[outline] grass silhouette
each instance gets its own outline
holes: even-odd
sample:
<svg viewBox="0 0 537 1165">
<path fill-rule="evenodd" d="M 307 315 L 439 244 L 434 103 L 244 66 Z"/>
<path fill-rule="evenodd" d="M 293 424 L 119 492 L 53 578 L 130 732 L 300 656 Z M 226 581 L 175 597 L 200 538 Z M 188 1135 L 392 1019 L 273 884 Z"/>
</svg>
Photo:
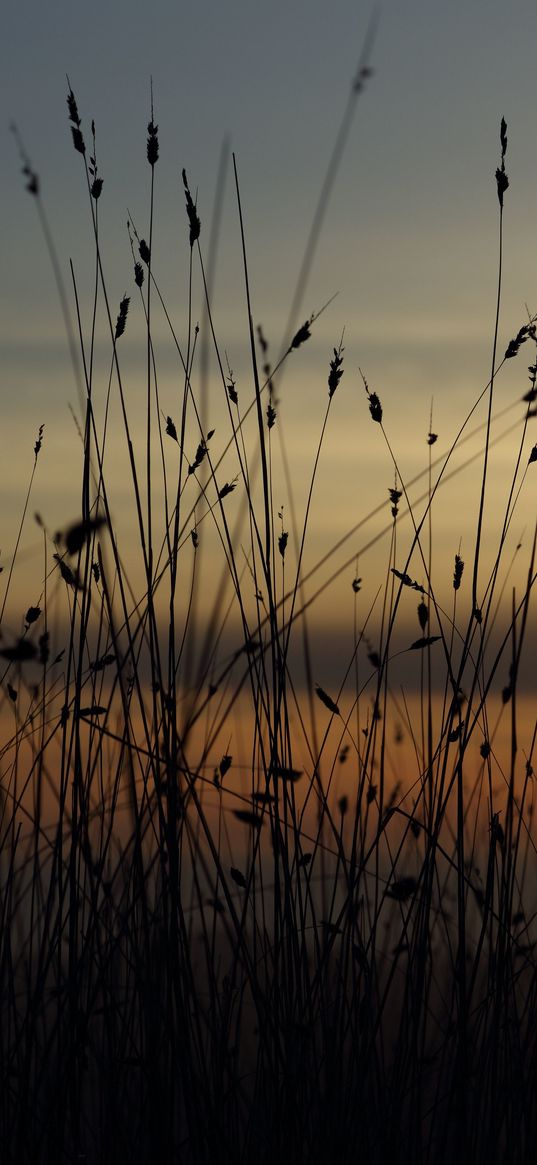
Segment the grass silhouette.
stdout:
<svg viewBox="0 0 537 1165">
<path fill-rule="evenodd" d="M 378 394 L 363 377 L 365 419 L 388 453 L 395 481 L 387 497 L 311 565 L 305 556 L 323 447 L 334 401 L 346 384 L 344 337 L 336 338 L 326 362 L 326 406 L 301 515 L 294 500 L 292 458 L 280 445 L 290 523 L 278 501 L 275 442 L 283 437 L 277 392 L 314 332 L 319 313 L 303 319 L 302 298 L 354 106 L 369 76 L 368 49 L 359 66 L 313 223 L 282 350 L 272 366 L 268 342 L 254 320 L 238 169 L 233 159 L 245 289 L 244 341 L 249 351 L 251 391 L 234 377 L 212 308 L 212 254 L 204 258 L 204 228 L 187 172 L 181 172 L 188 238 L 187 311 L 180 340 L 159 285 L 153 223 L 159 137 L 152 100 L 147 135 L 151 216 L 146 240 L 129 219 L 134 287 L 113 305 L 101 242 L 99 211 L 103 190 L 93 125 L 90 145 L 69 83 L 68 118 L 87 186 L 95 265 L 89 328 L 72 267 L 72 297 L 65 291 L 36 176 L 19 140 L 27 189 L 36 203 L 57 278 L 82 402 L 80 515 L 54 536 L 38 518 L 44 548 L 39 600 L 27 609 L 18 634 L 4 626 L 13 604 L 14 571 L 44 436 L 39 429 L 29 486 L 2 602 L 2 668 L 0 1141 L 5 1161 L 260 1162 L 490 1162 L 529 1160 L 536 1130 L 533 759 L 537 721 L 522 749 L 522 675 L 528 644 L 537 534 L 526 557 L 525 580 L 506 604 L 511 524 L 537 453 L 527 453 L 527 426 L 537 394 L 535 363 L 517 429 L 520 444 L 490 566 L 484 543 L 490 451 L 504 412 L 494 412 L 494 386 L 506 363 L 537 338 L 530 318 L 498 359 L 507 128 L 502 120 L 497 180 L 500 220 L 498 291 L 490 379 L 440 456 L 431 421 L 424 472 L 405 482 Z M 357 533 L 376 514 L 384 515 L 382 528 L 361 546 L 360 559 L 381 536 L 388 546 L 386 571 L 370 611 L 359 615 L 361 579 L 353 574 L 354 619 L 336 690 L 326 690 L 313 672 L 314 602 L 355 562 Z M 452 577 L 436 579 L 432 520 L 459 455 L 482 466 L 473 561 L 467 565 L 454 547 Z M 146 396 L 144 435 L 134 426 L 123 359 L 136 300 L 144 330 Z M 170 330 L 181 391 L 177 415 L 167 415 L 159 373 L 156 319 Z M 113 474 L 117 458 L 130 493 L 136 538 L 124 547 L 114 520 Z M 218 373 L 228 436 L 207 428 L 206 344 Z M 394 780 L 391 759 L 404 723 L 407 744 L 405 779 Z M 400 614 L 411 591 L 418 615 L 413 638 Z M 194 278 L 205 297 L 203 325 L 194 324 Z M 323 571 L 350 540 L 355 551 L 326 578 Z M 487 420 L 469 432 L 477 405 L 486 398 Z M 412 681 L 397 689 L 401 655 Z M 478 434 L 479 452 L 465 453 L 465 442 Z M 109 353 L 103 392 L 102 337 Z M 70 330 L 69 298 L 75 304 L 75 337 Z"/>
</svg>

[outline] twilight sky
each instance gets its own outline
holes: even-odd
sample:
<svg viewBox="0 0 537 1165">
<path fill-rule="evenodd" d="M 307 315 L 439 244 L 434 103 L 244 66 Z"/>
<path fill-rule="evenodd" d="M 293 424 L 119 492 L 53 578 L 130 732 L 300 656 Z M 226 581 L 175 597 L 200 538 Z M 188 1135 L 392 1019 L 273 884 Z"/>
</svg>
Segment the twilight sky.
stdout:
<svg viewBox="0 0 537 1165">
<path fill-rule="evenodd" d="M 236 154 L 245 219 L 255 322 L 261 322 L 276 359 L 306 238 L 372 10 L 370 3 L 233 0 L 67 3 L 5 0 L 0 75 L 3 89 L 1 342 L 3 511 L 0 545 L 8 563 L 33 461 L 32 449 L 38 425 L 45 423 L 45 440 L 31 501 L 52 530 L 77 517 L 80 503 L 80 449 L 69 407 L 78 404 L 54 280 L 32 200 L 25 192 L 9 123 L 15 120 L 42 185 L 43 200 L 70 295 L 69 258 L 73 260 L 87 329 L 93 279 L 90 222 L 80 158 L 72 149 L 65 102 L 67 73 L 76 95 L 86 137 L 95 118 L 99 171 L 105 182 L 99 209 L 105 265 L 114 306 L 125 292 L 134 298 L 122 358 L 134 386 L 144 359 L 143 337 L 137 330 L 132 265 L 126 229 L 127 206 L 142 236 L 148 231 L 149 175 L 145 152 L 151 74 L 161 144 L 156 176 L 154 269 L 180 333 L 184 335 L 188 252 L 181 175 L 183 165 L 197 197 L 206 249 L 221 147 L 227 138 Z M 499 161 L 499 124 L 503 114 L 508 125 L 504 276 L 499 352 L 537 306 L 534 227 L 536 178 L 534 57 L 537 10 L 529 0 L 451 0 L 384 0 L 371 62 L 375 73 L 359 103 L 297 325 L 337 293 L 306 347 L 292 357 L 282 385 L 281 411 L 299 514 L 304 500 L 324 410 L 329 358 L 345 327 L 345 369 L 323 451 L 305 565 L 310 566 L 379 502 L 386 501 L 385 514 L 370 527 L 373 534 L 390 519 L 386 496 L 395 474 L 379 431 L 370 421 L 359 366 L 382 401 L 387 432 L 406 479 L 427 466 L 431 400 L 438 452 L 445 450 L 489 377 L 497 275 L 498 207 L 494 174 Z M 222 345 L 247 398 L 248 352 L 235 197 L 228 170 L 213 306 Z M 456 478 L 435 516 L 438 559 L 451 563 L 458 546 L 470 558 L 477 506 L 476 473 Z M 498 424 L 498 433 L 523 415 L 520 402 L 533 354 L 528 345 L 498 380 L 497 409 L 512 408 Z M 155 319 L 163 412 L 177 416 L 178 368 L 166 326 Z M 490 493 L 492 517 L 502 511 L 521 424 L 493 455 Z M 513 539 L 532 533 L 535 485 L 530 482 L 513 525 Z M 34 526 L 24 535 L 23 552 L 39 573 L 39 538 Z M 119 478 L 115 506 L 128 526 L 131 509 L 128 486 Z M 350 537 L 334 565 L 354 556 L 367 540 L 367 531 Z M 368 604 L 381 583 L 359 559 Z M 349 566 L 340 595 L 347 596 L 355 567 Z M 219 436 L 220 403 L 208 415 Z M 139 398 L 132 387 L 132 416 L 138 416 Z M 105 383 L 105 354 L 97 371 Z M 289 503 L 281 475 L 281 504 Z"/>
</svg>

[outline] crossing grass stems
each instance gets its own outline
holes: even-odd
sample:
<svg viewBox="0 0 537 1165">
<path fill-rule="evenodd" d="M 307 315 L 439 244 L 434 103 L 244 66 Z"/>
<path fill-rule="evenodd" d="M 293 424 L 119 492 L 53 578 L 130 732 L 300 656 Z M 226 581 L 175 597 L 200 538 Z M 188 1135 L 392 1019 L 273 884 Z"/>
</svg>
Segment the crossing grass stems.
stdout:
<svg viewBox="0 0 537 1165">
<path fill-rule="evenodd" d="M 535 532 L 527 550 L 526 581 L 505 604 L 512 564 L 505 562 L 513 516 L 529 487 L 537 451 L 527 452 L 528 422 L 537 395 L 535 363 L 517 427 L 519 446 L 491 569 L 485 573 L 483 547 L 490 451 L 503 414 L 494 411 L 494 388 L 507 363 L 536 342 L 535 321 L 527 320 L 500 359 L 501 259 L 508 129 L 502 120 L 498 172 L 499 272 L 490 379 L 441 455 L 431 421 L 422 473 L 405 482 L 379 393 L 346 366 L 341 327 L 319 375 L 325 402 L 302 517 L 295 500 L 278 399 L 315 331 L 319 312 L 303 321 L 301 300 L 353 111 L 370 75 L 367 51 L 359 65 L 309 237 L 285 342 L 273 366 L 263 329 L 256 330 L 238 166 L 232 167 L 244 276 L 244 341 L 252 369 L 247 385 L 236 383 L 213 308 L 214 258 L 228 158 L 223 154 L 208 258 L 197 198 L 185 169 L 181 175 L 188 249 L 185 335 L 180 341 L 159 284 L 154 205 L 160 146 L 152 93 L 147 135 L 151 212 L 146 240 L 129 217 L 133 289 L 114 306 L 99 225 L 104 192 L 93 124 L 88 140 L 70 83 L 67 115 L 87 194 L 95 263 L 89 328 L 84 324 L 76 273 L 66 291 L 35 172 L 18 137 L 27 189 L 36 205 L 56 275 L 80 397 L 81 484 L 79 518 L 54 537 L 38 518 L 43 544 L 41 595 L 27 611 L 18 637 L 9 622 L 19 547 L 47 431 L 38 430 L 28 491 L 3 595 L 0 961 L 0 1137 L 5 1161 L 358 1162 L 525 1161 L 536 1130 L 533 771 L 536 726 L 520 748 L 520 677 L 535 576 Z M 383 502 L 312 564 L 305 555 L 325 434 L 350 379 L 364 406 L 360 434 L 376 440 L 394 484 Z M 469 571 L 455 546 L 452 578 L 435 577 L 434 516 L 469 432 L 480 434 L 481 481 L 475 543 Z M 315 602 L 346 572 L 355 612 L 337 690 L 314 674 Z M 135 516 L 137 567 L 121 543 L 110 490 L 112 423 L 122 431 Z M 361 526 L 379 516 L 387 567 L 369 610 L 362 609 L 362 579 L 351 569 Z M 146 403 L 145 439 L 132 429 L 124 354 L 135 309 L 145 331 Z M 417 602 L 416 636 L 403 647 L 414 661 L 415 701 L 391 687 L 399 618 L 410 591 Z M 182 395 L 173 410 L 159 380 L 154 319 L 171 337 Z M 208 429 L 206 383 L 210 360 L 217 370 L 228 436 Z M 415 771 L 394 784 L 388 759 L 403 722 Z M 501 718 L 508 721 L 508 763 L 502 767 L 494 742 Z M 96 373 L 97 347 L 106 337 L 109 351 L 107 387 Z M 273 478 L 276 455 L 284 465 L 286 508 Z M 351 556 L 326 580 L 321 569 L 344 550 Z M 204 298 L 201 325 L 194 324 L 194 280 Z M 210 528 L 220 566 L 209 560 L 203 544 Z M 210 603 L 204 585 L 207 570 L 216 580 Z"/>
</svg>

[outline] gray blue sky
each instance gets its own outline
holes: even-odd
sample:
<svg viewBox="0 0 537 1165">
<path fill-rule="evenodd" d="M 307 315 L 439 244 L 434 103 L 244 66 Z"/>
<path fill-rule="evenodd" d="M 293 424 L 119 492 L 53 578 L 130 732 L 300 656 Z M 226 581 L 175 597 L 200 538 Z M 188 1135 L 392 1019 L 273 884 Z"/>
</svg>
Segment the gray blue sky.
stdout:
<svg viewBox="0 0 537 1165">
<path fill-rule="evenodd" d="M 2 427 L 0 437 L 6 507 L 1 549 L 7 551 L 31 466 L 34 431 L 44 421 L 46 438 L 33 500 L 53 528 L 77 512 L 79 451 L 68 404 L 77 402 L 55 287 L 31 198 L 25 193 L 9 124 L 15 119 L 37 173 L 66 281 L 72 257 L 85 309 L 90 301 L 93 275 L 90 226 L 80 160 L 72 148 L 66 113 L 66 72 L 76 94 L 86 136 L 95 118 L 99 167 L 105 183 L 99 209 L 105 262 L 113 300 L 133 291 L 132 268 L 125 225 L 128 206 L 142 236 L 148 232 L 149 170 L 144 155 L 151 75 L 161 144 L 156 177 L 155 260 L 167 301 L 178 320 L 184 319 L 186 238 L 180 171 L 186 167 L 205 228 L 209 225 L 220 151 L 226 136 L 236 152 L 246 224 L 255 314 L 277 351 L 314 208 L 371 13 L 370 3 L 199 0 L 195 3 L 95 1 L 91 4 L 5 0 L 0 74 L 2 87 L 1 248 Z M 346 369 L 326 446 L 312 530 L 312 559 L 385 495 L 394 472 L 370 425 L 358 365 L 383 401 L 386 423 L 406 475 L 426 464 L 430 404 L 434 395 L 433 425 L 445 447 L 488 378 L 496 287 L 498 210 L 494 177 L 502 114 L 508 122 L 504 289 L 500 347 L 537 307 L 534 230 L 536 177 L 534 53 L 537 11 L 531 2 L 488 0 L 384 0 L 372 60 L 374 75 L 357 110 L 304 302 L 303 317 L 339 293 L 285 383 L 284 413 L 288 443 L 295 453 L 297 501 L 303 496 L 324 405 L 328 359 L 345 326 Z M 236 208 L 228 181 L 214 300 L 222 340 L 239 375 L 248 367 Z M 475 516 L 466 482 L 437 519 L 450 557 L 461 536 L 470 550 L 469 523 Z M 164 326 L 160 329 L 163 408 L 174 413 L 176 367 Z M 501 403 L 517 402 L 527 386 L 524 354 L 501 380 Z M 123 357 L 135 378 L 138 355 L 133 322 L 132 344 Z M 498 471 L 498 508 L 506 489 Z M 348 542 L 349 555 L 360 548 L 358 537 Z"/>
</svg>

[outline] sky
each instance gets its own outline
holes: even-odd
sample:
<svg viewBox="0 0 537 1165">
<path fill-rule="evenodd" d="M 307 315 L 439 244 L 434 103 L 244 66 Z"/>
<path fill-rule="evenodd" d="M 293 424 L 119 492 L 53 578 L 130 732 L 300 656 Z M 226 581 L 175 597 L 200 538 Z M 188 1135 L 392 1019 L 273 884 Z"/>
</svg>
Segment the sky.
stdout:
<svg viewBox="0 0 537 1165">
<path fill-rule="evenodd" d="M 4 564 L 9 564 L 33 461 L 33 446 L 40 423 L 45 435 L 31 501 L 52 531 L 77 517 L 80 504 L 80 448 L 71 410 L 78 411 L 77 395 L 54 278 L 32 199 L 25 191 L 10 123 L 16 124 L 41 183 L 42 198 L 72 306 L 71 259 L 88 332 L 94 271 L 90 223 L 81 160 L 72 147 L 65 100 L 68 74 L 86 134 L 95 119 L 99 171 L 105 183 L 99 207 L 102 250 L 113 304 L 126 292 L 134 302 L 122 356 L 129 377 L 132 420 L 141 425 L 144 346 L 136 315 L 126 208 L 143 236 L 148 232 L 149 170 L 144 153 L 152 82 L 161 153 L 156 169 L 154 259 L 160 286 L 181 335 L 185 334 L 188 245 L 181 172 L 185 166 L 202 221 L 202 244 L 207 247 L 218 169 L 225 142 L 235 152 L 245 223 L 254 320 L 263 326 L 273 362 L 279 353 L 304 247 L 373 9 L 371 3 L 197 0 L 196 4 L 96 0 L 91 4 L 5 0 L 0 65 L 2 93 L 1 240 L 3 277 L 0 289 L 3 505 L 1 544 Z M 333 405 L 316 484 L 304 565 L 307 570 L 384 499 L 385 513 L 347 539 L 334 565 L 350 560 L 334 597 L 322 607 L 323 628 L 339 633 L 352 612 L 353 556 L 358 555 L 366 605 L 372 602 L 387 562 L 387 542 L 366 552 L 367 537 L 389 524 L 388 490 L 395 482 L 390 453 L 369 417 L 360 369 L 382 402 L 387 433 L 405 481 L 427 468 L 429 429 L 438 433 L 438 453 L 446 450 L 489 378 L 498 271 L 498 204 L 494 174 L 500 159 L 500 119 L 507 119 L 509 189 L 505 198 L 503 287 L 499 351 L 537 308 L 534 231 L 536 178 L 534 56 L 537 10 L 530 2 L 486 0 L 386 0 L 378 9 L 378 26 L 370 61 L 373 71 L 356 109 L 296 326 L 331 299 L 306 347 L 293 354 L 278 391 L 300 527 L 326 401 L 328 362 L 344 331 L 345 373 Z M 248 342 L 236 201 L 228 164 L 212 304 L 221 342 L 247 395 Z M 493 451 L 486 528 L 492 562 L 495 531 L 506 498 L 521 431 L 528 365 L 534 357 L 528 346 L 505 370 L 497 384 L 498 432 L 520 423 Z M 448 580 L 457 549 L 471 557 L 481 462 L 447 486 L 434 515 L 435 555 Z M 162 409 L 177 417 L 179 368 L 163 317 L 155 319 Z M 536 485 L 528 483 L 512 526 L 513 544 L 531 535 Z M 40 572 L 40 536 L 28 521 L 20 552 L 31 578 Z M 114 492 L 117 518 L 129 531 L 133 501 L 122 469 Z M 221 402 L 211 369 L 209 420 L 223 445 Z M 287 487 L 279 461 L 274 477 L 285 513 L 290 514 Z M 107 354 L 97 345 L 97 375 L 105 386 Z M 522 461 L 536 439 L 530 427 Z M 201 286 L 193 291 L 201 312 Z M 485 420 L 483 403 L 474 424 Z M 464 449 L 477 452 L 479 439 Z"/>
</svg>

